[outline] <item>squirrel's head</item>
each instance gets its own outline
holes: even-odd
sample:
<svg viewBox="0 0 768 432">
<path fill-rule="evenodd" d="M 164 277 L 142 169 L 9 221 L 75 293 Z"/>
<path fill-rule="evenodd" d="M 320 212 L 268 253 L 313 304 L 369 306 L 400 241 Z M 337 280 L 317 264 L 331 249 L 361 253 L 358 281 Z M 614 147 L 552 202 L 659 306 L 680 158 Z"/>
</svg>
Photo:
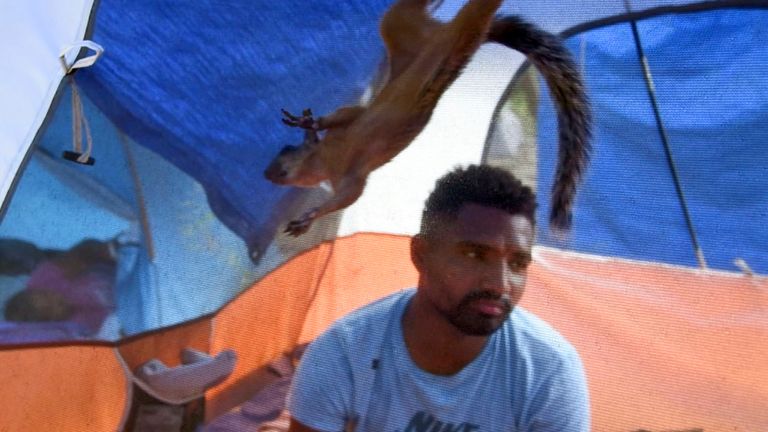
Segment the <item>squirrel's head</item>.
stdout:
<svg viewBox="0 0 768 432">
<path fill-rule="evenodd" d="M 288 185 L 300 187 L 312 187 L 327 179 L 323 168 L 320 164 L 316 156 L 315 147 L 306 145 L 298 146 L 286 145 L 278 154 L 269 165 L 264 172 L 265 178 L 273 183 L 280 185 Z"/>
</svg>

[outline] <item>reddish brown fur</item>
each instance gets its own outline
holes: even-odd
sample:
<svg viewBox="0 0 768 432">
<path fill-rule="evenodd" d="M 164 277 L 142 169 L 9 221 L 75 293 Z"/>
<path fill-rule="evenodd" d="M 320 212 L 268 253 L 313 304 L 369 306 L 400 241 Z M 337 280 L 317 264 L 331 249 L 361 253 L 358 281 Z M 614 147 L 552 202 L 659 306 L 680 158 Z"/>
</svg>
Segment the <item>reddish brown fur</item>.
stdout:
<svg viewBox="0 0 768 432">
<path fill-rule="evenodd" d="M 285 123 L 307 129 L 307 139 L 298 149 L 279 154 L 264 173 L 270 181 L 279 184 L 306 187 L 328 180 L 335 193 L 328 201 L 308 211 L 297 220 L 290 222 L 285 231 L 295 236 L 304 233 L 316 218 L 351 205 L 362 194 L 369 174 L 404 150 L 427 124 L 441 95 L 458 76 L 480 45 L 487 41 L 501 0 L 469 0 L 451 22 L 442 23 L 430 17 L 426 8 L 428 0 L 399 0 L 386 12 L 381 22 L 381 35 L 387 48 L 390 69 L 387 82 L 368 106 L 343 107 L 330 115 L 314 120 L 308 110 L 303 117 L 294 117 L 286 113 Z M 326 130 L 321 140 L 317 135 L 317 130 Z M 514 46 L 509 41 L 501 40 L 506 46 Z"/>
</svg>

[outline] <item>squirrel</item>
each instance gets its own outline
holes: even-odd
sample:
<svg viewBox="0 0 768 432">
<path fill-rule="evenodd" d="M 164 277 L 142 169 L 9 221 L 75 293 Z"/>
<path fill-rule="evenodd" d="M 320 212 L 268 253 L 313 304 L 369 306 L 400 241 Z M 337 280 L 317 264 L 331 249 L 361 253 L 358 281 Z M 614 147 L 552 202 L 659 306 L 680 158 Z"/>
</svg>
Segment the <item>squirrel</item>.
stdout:
<svg viewBox="0 0 768 432">
<path fill-rule="evenodd" d="M 386 47 L 389 69 L 386 82 L 367 106 L 344 106 L 329 115 L 315 118 L 308 108 L 299 117 L 283 110 L 283 124 L 304 129 L 306 137 L 300 146 L 285 146 L 264 171 L 265 178 L 278 185 L 313 187 L 329 181 L 334 195 L 289 223 L 284 232 L 296 237 L 307 231 L 314 220 L 329 213 L 348 207 L 360 197 L 371 172 L 389 161 L 406 148 L 428 123 L 440 97 L 459 75 L 479 47 L 486 42 L 494 42 L 522 52 L 543 75 L 551 91 L 558 112 L 559 142 L 558 166 L 552 193 L 550 227 L 566 232 L 570 227 L 572 207 L 577 186 L 589 160 L 591 129 L 591 113 L 583 82 L 574 61 L 558 37 L 540 29 L 516 16 L 495 17 L 502 0 L 469 0 L 451 21 L 444 23 L 432 18 L 427 10 L 428 0 L 397 0 L 385 13 L 380 22 L 380 33 Z"/>
</svg>

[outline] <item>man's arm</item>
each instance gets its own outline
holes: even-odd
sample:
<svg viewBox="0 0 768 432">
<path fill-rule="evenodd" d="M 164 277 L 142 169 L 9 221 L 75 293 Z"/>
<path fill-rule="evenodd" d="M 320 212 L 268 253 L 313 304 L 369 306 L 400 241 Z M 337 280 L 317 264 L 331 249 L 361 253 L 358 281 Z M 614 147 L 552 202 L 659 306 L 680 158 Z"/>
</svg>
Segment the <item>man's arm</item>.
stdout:
<svg viewBox="0 0 768 432">
<path fill-rule="evenodd" d="M 534 432 L 590 432 L 590 407 L 587 381 L 582 362 L 574 349 L 570 354 L 561 360 L 558 365 L 540 384 L 531 401 L 531 412 L 529 418 L 525 420 L 525 431 Z"/>
<path fill-rule="evenodd" d="M 346 352 L 338 334 L 333 329 L 323 334 L 310 344 L 301 360 L 293 380 L 287 402 L 287 408 L 291 415 L 290 431 L 299 432 L 338 432 L 344 430 L 346 419 L 350 417 L 352 394 L 352 373 Z"/>
</svg>

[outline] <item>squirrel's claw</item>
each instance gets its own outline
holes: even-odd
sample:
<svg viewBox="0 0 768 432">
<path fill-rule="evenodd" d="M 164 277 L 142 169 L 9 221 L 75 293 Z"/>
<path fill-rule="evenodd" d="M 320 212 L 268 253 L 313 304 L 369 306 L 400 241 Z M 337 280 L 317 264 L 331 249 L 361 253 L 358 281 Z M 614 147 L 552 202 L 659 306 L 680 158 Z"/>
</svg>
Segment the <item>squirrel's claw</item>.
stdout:
<svg viewBox="0 0 768 432">
<path fill-rule="evenodd" d="M 281 119 L 283 123 L 289 126 L 294 127 L 299 127 L 303 129 L 316 130 L 318 129 L 318 123 L 313 117 L 311 109 L 306 109 L 302 111 L 302 116 L 297 116 L 292 114 L 284 109 L 280 109 L 284 117 Z"/>
<path fill-rule="evenodd" d="M 312 223 L 317 217 L 317 209 L 313 209 L 303 214 L 300 218 L 289 222 L 284 231 L 286 233 L 294 237 L 297 237 L 308 231 Z"/>
</svg>

